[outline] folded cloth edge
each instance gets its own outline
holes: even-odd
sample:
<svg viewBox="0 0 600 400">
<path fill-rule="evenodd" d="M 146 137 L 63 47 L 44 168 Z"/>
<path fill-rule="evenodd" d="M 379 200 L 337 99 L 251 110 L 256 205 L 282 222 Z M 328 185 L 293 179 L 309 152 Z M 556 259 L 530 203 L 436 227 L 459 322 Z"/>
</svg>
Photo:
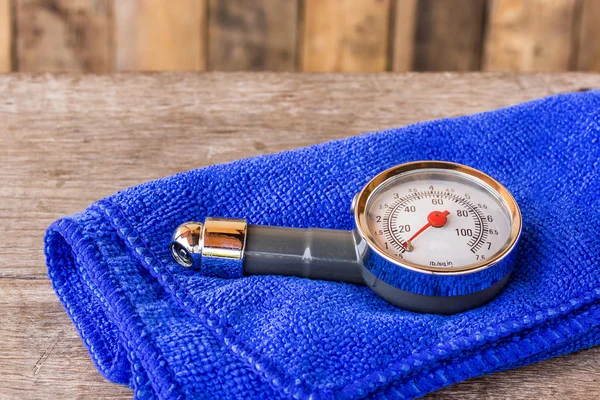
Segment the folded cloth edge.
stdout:
<svg viewBox="0 0 600 400">
<path fill-rule="evenodd" d="M 135 387 L 142 383 L 132 380 L 131 368 L 126 349 L 121 345 L 111 354 L 107 354 L 107 342 L 118 339 L 107 335 L 102 326 L 98 326 L 98 321 L 91 319 L 85 306 L 89 301 L 106 298 L 106 302 L 96 304 L 101 315 L 106 316 L 106 311 L 118 309 L 110 315 L 118 315 L 120 320 L 107 320 L 118 326 L 119 339 L 132 348 L 143 343 L 139 340 L 148 334 L 132 307 L 121 294 L 121 288 L 104 273 L 101 280 L 97 275 L 92 277 L 83 283 L 79 277 L 89 273 L 95 273 L 97 268 L 85 268 L 87 264 L 104 265 L 106 261 L 93 239 L 83 235 L 78 222 L 69 217 L 65 217 L 51 224 L 45 237 L 48 271 L 53 287 L 78 331 L 94 362 L 101 374 L 111 381 Z M 149 366 L 146 361 L 144 367 L 162 376 L 172 376 L 171 371 L 166 368 L 166 362 L 158 350 L 154 347 L 143 349 L 146 353 L 150 352 L 154 357 L 148 358 L 156 360 Z M 50 248 L 55 245 L 64 249 L 66 244 L 73 254 L 56 257 Z M 172 396 L 174 387 L 169 387 L 167 391 L 160 385 L 152 385 L 162 398 Z M 73 287 L 90 291 L 87 296 L 73 297 L 71 291 Z M 135 338 L 129 329 L 123 329 L 123 320 L 128 320 L 128 327 L 134 326 L 140 329 Z M 102 295 L 94 294 L 94 288 L 89 287 L 92 282 L 101 282 Z M 65 268 L 65 263 L 72 264 L 74 268 Z M 131 319 L 136 322 L 131 325 Z M 130 348 L 130 353 L 136 349 Z M 75 272 L 74 267 L 80 270 Z M 177 382 L 172 378 L 172 382 Z"/>
</svg>

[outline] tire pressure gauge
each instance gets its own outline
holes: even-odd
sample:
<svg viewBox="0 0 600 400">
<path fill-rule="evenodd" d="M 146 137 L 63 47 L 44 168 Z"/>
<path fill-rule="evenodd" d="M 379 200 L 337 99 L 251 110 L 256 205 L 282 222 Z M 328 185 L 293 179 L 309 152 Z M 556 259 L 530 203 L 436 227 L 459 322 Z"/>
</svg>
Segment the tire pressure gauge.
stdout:
<svg viewBox="0 0 600 400">
<path fill-rule="evenodd" d="M 312 228 L 307 229 L 249 225 L 243 219 L 207 218 L 204 224 L 190 221 L 179 226 L 172 237 L 171 251 L 178 264 L 197 269 L 206 276 L 237 277 L 244 275 L 275 274 L 365 284 L 390 303 L 410 311 L 447 314 L 461 312 L 481 305 L 493 298 L 504 286 L 515 263 L 515 252 L 522 226 L 521 214 L 517 203 L 505 187 L 483 172 L 455 163 L 436 161 L 423 161 L 399 165 L 377 174 L 355 197 L 351 206 L 356 228 L 351 231 Z"/>
</svg>

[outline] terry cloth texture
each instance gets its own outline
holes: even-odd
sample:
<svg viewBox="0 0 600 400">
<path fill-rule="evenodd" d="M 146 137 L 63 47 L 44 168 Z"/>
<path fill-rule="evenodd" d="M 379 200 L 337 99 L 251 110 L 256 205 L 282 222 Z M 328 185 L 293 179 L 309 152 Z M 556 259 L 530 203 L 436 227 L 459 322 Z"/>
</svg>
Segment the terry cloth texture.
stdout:
<svg viewBox="0 0 600 400">
<path fill-rule="evenodd" d="M 49 276 L 100 372 L 111 381 L 130 385 L 138 399 L 169 398 L 261 399 L 272 398 L 415 398 L 458 381 L 530 363 L 600 344 L 600 91 L 555 96 L 491 112 L 412 125 L 290 151 L 190 171 L 128 189 L 95 203 L 80 214 L 60 219 L 48 229 L 45 246 Z M 472 166 L 494 176 L 512 192 L 521 207 L 524 224 L 517 265 L 505 290 L 489 304 L 467 312 L 448 316 L 411 313 L 391 306 L 365 286 L 278 276 L 257 276 L 229 279 L 204 277 L 175 263 L 169 252 L 170 235 L 181 222 L 213 216 L 247 218 L 250 224 L 351 229 L 354 221 L 348 209 L 355 193 L 376 174 L 397 164 L 424 159 L 448 160 Z"/>
</svg>

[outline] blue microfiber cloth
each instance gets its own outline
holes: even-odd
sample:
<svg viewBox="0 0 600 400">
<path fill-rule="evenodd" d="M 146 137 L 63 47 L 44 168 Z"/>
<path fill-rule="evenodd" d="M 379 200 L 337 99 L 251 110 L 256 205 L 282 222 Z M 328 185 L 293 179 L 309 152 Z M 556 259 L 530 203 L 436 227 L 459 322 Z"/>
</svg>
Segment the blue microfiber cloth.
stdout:
<svg viewBox="0 0 600 400">
<path fill-rule="evenodd" d="M 49 276 L 100 372 L 110 380 L 133 386 L 136 398 L 313 398 L 415 398 L 461 380 L 534 362 L 600 344 L 600 91 L 555 96 L 483 114 L 417 124 L 280 153 L 195 170 L 130 188 L 91 205 L 85 212 L 58 220 L 48 229 L 45 246 Z M 393 307 L 363 286 L 279 276 L 255 276 L 238 279 L 209 278 L 178 266 L 168 251 L 171 232 L 185 220 L 202 220 L 207 216 L 246 217 L 251 224 L 352 229 L 354 222 L 349 210 L 352 197 L 372 176 L 396 164 L 423 159 L 447 160 L 472 166 L 494 176 L 512 192 L 522 209 L 524 227 L 515 270 L 505 290 L 488 305 L 460 314 L 445 316 L 412 313 Z"/>
</svg>

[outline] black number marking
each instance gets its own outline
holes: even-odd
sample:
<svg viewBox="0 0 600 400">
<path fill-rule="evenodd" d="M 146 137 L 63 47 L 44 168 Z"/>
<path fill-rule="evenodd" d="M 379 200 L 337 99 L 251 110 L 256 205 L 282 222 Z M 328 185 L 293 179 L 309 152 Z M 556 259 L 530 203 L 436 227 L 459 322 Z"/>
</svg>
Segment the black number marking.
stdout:
<svg viewBox="0 0 600 400">
<path fill-rule="evenodd" d="M 405 207 L 404 211 L 407 212 L 414 212 L 416 211 L 416 207 L 414 206 L 409 206 Z"/>
<path fill-rule="evenodd" d="M 473 236 L 473 233 L 471 229 L 455 229 L 457 236 Z"/>
<path fill-rule="evenodd" d="M 443 199 L 432 199 L 432 204 L 435 205 L 442 205 L 443 203 Z"/>
<path fill-rule="evenodd" d="M 399 225 L 398 228 L 399 233 L 410 232 L 410 225 Z"/>
<path fill-rule="evenodd" d="M 457 212 L 457 216 L 460 217 L 468 217 L 469 213 L 467 210 L 458 210 Z"/>
</svg>

